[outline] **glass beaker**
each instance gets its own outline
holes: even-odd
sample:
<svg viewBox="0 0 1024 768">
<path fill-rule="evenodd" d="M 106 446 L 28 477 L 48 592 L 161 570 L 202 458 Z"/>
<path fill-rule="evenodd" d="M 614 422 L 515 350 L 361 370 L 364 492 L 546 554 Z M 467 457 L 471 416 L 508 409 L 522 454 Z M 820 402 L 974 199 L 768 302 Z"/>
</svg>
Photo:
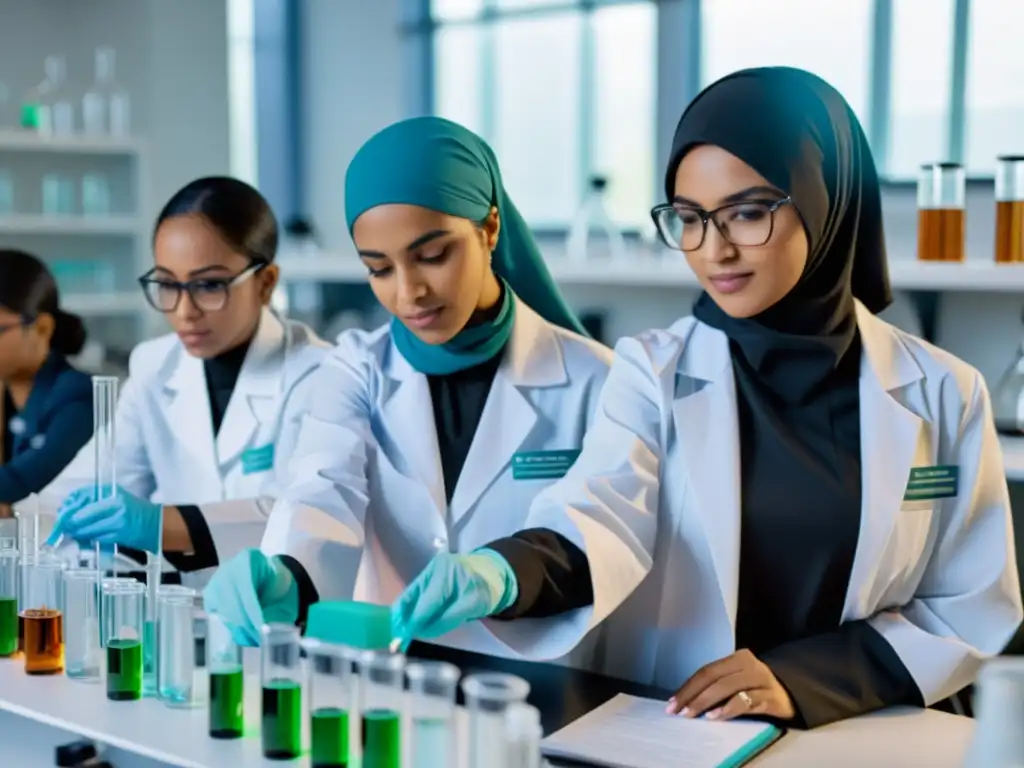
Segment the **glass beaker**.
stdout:
<svg viewBox="0 0 1024 768">
<path fill-rule="evenodd" d="M 157 636 L 156 667 L 157 689 L 159 698 L 168 706 L 182 708 L 194 707 L 200 700 L 196 677 L 198 670 L 194 632 L 195 590 L 183 586 L 169 585 L 160 587 L 157 593 L 157 608 L 156 631 Z"/>
<path fill-rule="evenodd" d="M 102 601 L 103 643 L 106 650 L 107 697 L 112 700 L 138 700 L 142 695 L 145 585 L 131 578 L 113 578 L 102 581 Z"/>
<path fill-rule="evenodd" d="M 22 623 L 23 647 L 25 656 L 25 671 L 29 674 L 54 674 L 64 671 L 63 616 L 61 608 L 62 578 L 65 565 L 63 559 L 52 553 L 40 552 L 21 557 L 21 582 L 22 594 L 20 616 Z"/>
<path fill-rule="evenodd" d="M 622 260 L 626 254 L 625 244 L 621 232 L 610 216 L 606 198 L 607 179 L 602 176 L 593 176 L 589 182 L 589 189 L 579 210 L 573 219 L 567 241 L 567 256 L 569 260 L 581 262 L 609 256 L 614 260 Z"/>
<path fill-rule="evenodd" d="M 0 656 L 11 656 L 18 652 L 19 636 L 18 597 L 19 555 L 18 550 L 7 541 L 0 549 Z"/>
<path fill-rule="evenodd" d="M 405 656 L 384 651 L 366 651 L 358 657 L 360 707 L 362 735 L 362 768 L 400 768 L 402 754 L 401 739 L 404 684 Z"/>
<path fill-rule="evenodd" d="M 351 727 L 350 716 L 353 712 L 355 703 L 355 680 L 353 668 L 354 652 L 347 648 L 307 637 L 302 644 L 308 663 L 307 692 L 310 720 L 311 745 L 310 758 L 312 768 L 336 768 L 349 765 L 350 757 L 349 739 Z"/>
<path fill-rule="evenodd" d="M 918 259 L 924 261 L 961 262 L 965 256 L 965 224 L 966 178 L 963 166 L 955 163 L 935 163 L 921 166 L 917 189 L 918 211 Z"/>
<path fill-rule="evenodd" d="M 1000 656 L 990 660 L 983 666 L 979 675 L 975 700 L 975 718 L 976 725 L 964 765 L 991 768 L 1017 768 L 1024 760 L 1024 730 L 1019 726 L 1024 719 L 1024 658 L 1011 656 Z"/>
<path fill-rule="evenodd" d="M 207 614 L 206 663 L 209 675 L 209 736 L 218 739 L 229 739 L 242 738 L 244 727 L 244 678 L 242 650 L 235 642 L 228 627 L 217 614 Z"/>
<path fill-rule="evenodd" d="M 70 568 L 64 572 L 65 660 L 66 674 L 70 678 L 86 681 L 97 681 L 101 678 L 102 656 L 99 621 L 100 575 L 96 567 Z"/>
<path fill-rule="evenodd" d="M 995 180 L 996 220 L 995 261 L 999 263 L 1016 263 L 1024 261 L 1024 156 L 1003 156 L 998 158 Z"/>
<path fill-rule="evenodd" d="M 469 745 L 470 765 L 489 765 L 497 745 L 504 744 L 506 737 L 506 711 L 512 703 L 524 703 L 531 689 L 528 682 L 516 676 L 498 673 L 483 673 L 465 676 L 461 686 L 469 716 Z"/>
<path fill-rule="evenodd" d="M 95 49 L 95 76 L 94 85 L 84 94 L 82 103 L 84 131 L 89 134 L 122 137 L 128 136 L 130 131 L 130 100 L 127 92 L 115 82 L 115 67 L 116 55 L 114 49 L 106 46 Z"/>
<path fill-rule="evenodd" d="M 457 764 L 454 718 L 456 691 L 461 674 L 457 666 L 443 662 L 416 662 L 408 664 L 406 671 L 411 697 L 411 755 L 413 768 L 432 768 L 436 766 Z"/>
<path fill-rule="evenodd" d="M 263 756 L 269 759 L 293 759 L 301 753 L 302 719 L 300 641 L 299 628 L 290 624 L 276 623 L 265 625 L 262 629 L 261 657 L 262 665 L 262 697 L 261 730 Z"/>
</svg>

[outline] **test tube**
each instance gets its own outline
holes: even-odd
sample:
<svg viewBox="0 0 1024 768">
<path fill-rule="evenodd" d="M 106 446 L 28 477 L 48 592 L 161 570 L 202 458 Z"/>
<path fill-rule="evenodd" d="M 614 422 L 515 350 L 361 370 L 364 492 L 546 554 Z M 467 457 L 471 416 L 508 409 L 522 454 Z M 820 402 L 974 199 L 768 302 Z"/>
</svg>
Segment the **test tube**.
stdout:
<svg viewBox="0 0 1024 768">
<path fill-rule="evenodd" d="M 302 641 L 308 664 L 307 691 L 311 729 L 311 768 L 347 768 L 350 758 L 349 740 L 350 728 L 350 714 L 354 707 L 355 681 L 353 670 L 354 653 L 345 647 L 310 638 Z"/>
<path fill-rule="evenodd" d="M 6 657 L 17 653 L 19 645 L 18 587 L 19 565 L 19 552 L 12 543 L 5 541 L 0 547 L 0 656 Z"/>
<path fill-rule="evenodd" d="M 299 629 L 294 625 L 279 623 L 265 625 L 262 629 L 262 708 L 261 723 L 263 756 L 269 759 L 293 759 L 301 753 L 302 717 Z"/>
<path fill-rule="evenodd" d="M 160 647 L 157 629 L 158 625 L 159 595 L 161 590 L 162 560 L 160 553 L 147 553 L 145 569 L 146 585 L 145 616 L 143 634 L 143 691 L 145 695 L 158 694 L 158 670 Z M 191 627 L 188 628 L 188 637 L 192 637 Z M 189 590 L 193 600 L 195 591 Z"/>
<path fill-rule="evenodd" d="M 400 768 L 402 751 L 401 740 L 405 661 L 404 655 L 379 650 L 365 652 L 359 656 L 358 665 L 360 680 L 359 688 L 361 701 L 360 709 L 362 721 L 362 768 Z"/>
<path fill-rule="evenodd" d="M 244 720 L 244 678 L 241 649 L 235 642 L 228 627 L 218 615 L 210 613 L 207 618 L 206 663 L 209 675 L 209 736 L 218 739 L 235 739 L 243 736 Z"/>
<path fill-rule="evenodd" d="M 142 642 L 144 615 L 145 585 L 133 579 L 125 578 L 113 578 L 102 581 L 102 617 L 104 628 L 103 644 L 106 649 L 107 675 L 107 698 L 113 700 L 138 700 L 142 695 L 143 649 Z"/>
<path fill-rule="evenodd" d="M 998 158 L 995 181 L 996 218 L 995 257 L 996 262 L 1005 263 L 1013 263 L 1024 262 L 1024 156 L 1002 156 Z"/>
<path fill-rule="evenodd" d="M 541 768 L 541 749 L 540 744 L 543 734 L 539 711 L 531 705 L 520 702 L 513 702 L 507 709 L 505 715 L 505 742 L 502 754 L 503 758 L 502 768 Z"/>
<path fill-rule="evenodd" d="M 157 618 L 156 623 L 157 645 L 157 690 L 160 699 L 170 707 L 187 708 L 196 705 L 200 700 L 196 678 L 197 669 L 196 646 L 194 635 L 194 609 L 196 593 L 193 589 L 184 586 L 170 585 L 160 587 L 157 593 Z"/>
<path fill-rule="evenodd" d="M 455 696 L 460 674 L 458 667 L 444 662 L 417 662 L 408 664 L 406 671 L 412 702 L 411 765 L 415 768 L 431 768 L 457 764 L 454 730 Z"/>
<path fill-rule="evenodd" d="M 117 479 L 116 466 L 116 423 L 115 418 L 118 390 L 118 378 L 110 376 L 92 376 L 93 389 L 94 457 L 94 497 L 98 500 L 115 495 Z M 100 544 L 96 543 L 95 550 L 97 569 L 101 568 L 101 559 Z M 117 548 L 115 544 L 112 562 L 116 577 Z"/>
<path fill-rule="evenodd" d="M 98 571 L 92 567 L 68 569 L 64 572 L 63 597 L 65 616 L 65 659 L 66 675 L 70 678 L 85 681 L 98 681 L 101 676 L 102 656 L 99 621 L 100 580 Z"/>
<path fill-rule="evenodd" d="M 964 260 L 965 244 L 966 179 L 963 166 L 955 163 L 934 163 L 921 166 L 918 182 L 918 259 L 924 261 L 960 262 Z"/>
<path fill-rule="evenodd" d="M 25 671 L 29 674 L 55 674 L 64 671 L 63 620 L 61 608 L 62 578 L 65 562 L 53 553 L 39 552 L 21 558 L 21 579 L 22 595 L 20 617 L 22 621 L 23 645 L 25 656 Z"/>
<path fill-rule="evenodd" d="M 469 716 L 469 744 L 470 766 L 491 766 L 495 763 L 494 754 L 504 742 L 506 729 L 505 723 L 506 711 L 512 704 L 525 702 L 530 689 L 528 682 L 516 676 L 498 673 L 483 673 L 465 676 L 461 686 Z"/>
</svg>

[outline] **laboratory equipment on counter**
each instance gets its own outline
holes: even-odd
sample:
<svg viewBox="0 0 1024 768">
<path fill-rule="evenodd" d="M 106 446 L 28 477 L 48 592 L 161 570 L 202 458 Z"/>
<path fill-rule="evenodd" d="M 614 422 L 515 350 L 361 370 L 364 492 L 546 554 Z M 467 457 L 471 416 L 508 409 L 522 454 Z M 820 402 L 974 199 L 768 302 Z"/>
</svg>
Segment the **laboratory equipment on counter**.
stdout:
<svg viewBox="0 0 1024 768">
<path fill-rule="evenodd" d="M 18 598 L 19 554 L 12 542 L 6 541 L 0 547 L 0 656 L 10 656 L 18 652 L 19 637 Z"/>
<path fill-rule="evenodd" d="M 455 701 L 460 672 L 456 666 L 442 662 L 415 662 L 407 664 L 406 673 L 411 700 L 411 740 L 410 751 L 412 768 L 431 768 L 457 764 L 455 729 Z"/>
<path fill-rule="evenodd" d="M 993 392 L 993 414 L 997 431 L 1012 436 L 1024 435 L 1024 341 L 1022 341 L 1016 353 L 1014 361 L 1007 369 L 999 380 Z"/>
<path fill-rule="evenodd" d="M 244 727 L 244 678 L 242 652 L 240 647 L 235 643 L 231 632 L 219 616 L 211 613 L 207 616 L 206 665 L 209 676 L 209 736 L 218 739 L 229 739 L 242 738 Z"/>
<path fill-rule="evenodd" d="M 310 721 L 310 761 L 312 768 L 344 768 L 349 765 L 351 724 L 350 716 L 354 711 L 356 692 L 354 670 L 355 652 L 351 649 L 307 637 L 302 644 L 306 654 L 308 673 L 306 683 Z"/>
<path fill-rule="evenodd" d="M 511 705 L 525 702 L 530 689 L 529 682 L 515 676 L 498 673 L 482 673 L 465 676 L 461 684 L 468 716 L 470 766 L 491 766 L 494 762 L 493 756 L 496 746 L 504 743 L 506 736 L 506 712 Z M 495 768 L 505 768 L 500 764 Z"/>
<path fill-rule="evenodd" d="M 1003 156 L 998 158 L 995 179 L 996 220 L 995 253 L 995 261 L 1001 263 L 1013 263 L 1024 262 L 1024 156 Z"/>
<path fill-rule="evenodd" d="M 175 585 L 166 585 L 159 588 L 156 599 L 157 612 L 156 619 L 157 643 L 156 647 L 157 689 L 159 698 L 168 706 L 182 708 L 194 707 L 202 701 L 197 683 L 198 663 L 194 628 L 196 592 L 191 588 Z"/>
<path fill-rule="evenodd" d="M 405 675 L 405 656 L 387 651 L 364 651 L 358 659 L 360 707 L 362 742 L 362 768 L 400 768 L 402 753 L 401 733 Z"/>
<path fill-rule="evenodd" d="M 960 262 L 965 259 L 966 178 L 963 166 L 955 163 L 935 163 L 921 166 L 917 189 L 918 211 L 918 259 L 924 261 Z"/>
<path fill-rule="evenodd" d="M 102 604 L 103 644 L 106 650 L 106 663 L 107 697 L 115 701 L 140 699 L 142 694 L 145 585 L 131 578 L 111 578 L 102 581 Z"/>
<path fill-rule="evenodd" d="M 95 566 L 78 567 L 65 570 L 63 576 L 63 597 L 65 633 L 65 673 L 70 678 L 86 681 L 99 681 L 102 671 L 102 648 L 100 642 L 99 609 L 100 593 L 100 575 Z"/>
<path fill-rule="evenodd" d="M 20 616 L 22 624 L 23 646 L 25 661 L 25 671 L 29 674 L 56 674 L 64 671 L 63 620 L 61 597 L 64 567 L 64 561 L 54 553 L 38 552 L 21 556 L 21 605 Z"/>
<path fill-rule="evenodd" d="M 71 134 L 74 130 L 74 110 L 66 88 L 66 61 L 64 56 L 55 54 L 46 57 L 44 61 L 45 78 L 40 84 L 30 89 L 22 101 L 21 116 L 21 127 L 45 134 Z"/>
<path fill-rule="evenodd" d="M 601 176 L 595 176 L 590 179 L 589 190 L 581 207 L 572 221 L 566 247 L 568 259 L 579 262 L 610 257 L 616 260 L 622 260 L 626 254 L 625 244 L 621 233 L 609 214 L 606 197 L 607 179 Z"/>
<path fill-rule="evenodd" d="M 106 46 L 95 49 L 95 80 L 93 86 L 84 95 L 82 100 L 83 118 L 83 128 L 86 134 L 126 137 L 130 134 L 130 100 L 127 91 L 118 85 L 115 79 L 115 64 L 116 58 L 114 49 Z"/>
<path fill-rule="evenodd" d="M 975 714 L 976 726 L 963 766 L 967 768 L 1018 768 L 1024 764 L 1024 728 L 1020 727 L 1024 719 L 1024 658 L 1013 656 L 999 656 L 988 661 L 980 671 L 975 698 Z"/>
<path fill-rule="evenodd" d="M 517 702 L 510 704 L 505 714 L 505 737 L 502 768 L 538 768 L 542 765 L 540 744 L 543 734 L 539 710 L 526 703 Z"/>
<path fill-rule="evenodd" d="M 157 636 L 158 618 L 158 593 L 161 588 L 162 555 L 147 552 L 145 569 L 146 577 L 146 595 L 144 609 L 143 642 L 143 691 L 146 696 L 157 693 L 158 640 Z M 191 623 L 187 629 L 191 638 L 192 628 Z"/>
<path fill-rule="evenodd" d="M 299 629 L 295 625 L 273 623 L 262 627 L 261 657 L 262 661 L 262 698 L 261 731 L 263 756 L 269 759 L 293 759 L 301 753 L 302 719 L 302 703 Z"/>
</svg>

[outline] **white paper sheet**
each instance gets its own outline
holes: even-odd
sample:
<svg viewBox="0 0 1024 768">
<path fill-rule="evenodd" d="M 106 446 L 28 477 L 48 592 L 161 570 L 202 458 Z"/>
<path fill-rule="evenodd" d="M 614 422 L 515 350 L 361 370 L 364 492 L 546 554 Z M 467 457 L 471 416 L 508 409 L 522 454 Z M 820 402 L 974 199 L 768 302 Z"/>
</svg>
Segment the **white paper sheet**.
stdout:
<svg viewBox="0 0 1024 768">
<path fill-rule="evenodd" d="M 613 699 L 543 740 L 542 748 L 544 755 L 580 760 L 610 768 L 663 768 L 670 765 L 674 768 L 715 768 L 732 765 L 731 758 L 751 742 L 776 731 L 774 727 L 763 723 L 747 721 L 716 722 L 703 719 L 693 719 L 665 714 L 665 701 L 640 698 L 620 694 Z"/>
</svg>

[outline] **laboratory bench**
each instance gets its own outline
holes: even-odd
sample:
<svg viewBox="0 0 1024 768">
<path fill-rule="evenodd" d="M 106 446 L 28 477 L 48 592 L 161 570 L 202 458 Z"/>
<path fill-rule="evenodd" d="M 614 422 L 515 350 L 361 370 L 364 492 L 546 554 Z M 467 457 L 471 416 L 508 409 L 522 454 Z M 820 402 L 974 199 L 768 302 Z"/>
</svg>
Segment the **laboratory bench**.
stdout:
<svg viewBox="0 0 1024 768">
<path fill-rule="evenodd" d="M 108 745 L 105 755 L 115 768 L 225 768 L 229 766 L 309 766 L 307 757 L 288 762 L 264 760 L 255 727 L 259 719 L 258 652 L 247 655 L 246 721 L 253 734 L 240 740 L 220 741 L 208 738 L 206 708 L 172 710 L 153 698 L 134 702 L 109 702 L 102 684 L 75 682 L 62 675 L 30 677 L 24 673 L 21 658 L 0 661 L 0 765 L 15 768 L 54 766 L 54 747 L 84 737 Z M 805 732 L 791 732 L 750 764 L 754 768 L 865 768 L 925 768 L 960 768 L 973 730 L 973 720 L 935 711 L 906 709 L 886 711 Z M 540 709 L 546 734 L 622 692 L 665 698 L 665 693 L 560 666 L 511 661 L 416 643 L 409 651 L 412 657 L 449 661 L 458 665 L 463 672 L 500 671 L 519 675 L 531 682 L 530 702 Z"/>
</svg>

